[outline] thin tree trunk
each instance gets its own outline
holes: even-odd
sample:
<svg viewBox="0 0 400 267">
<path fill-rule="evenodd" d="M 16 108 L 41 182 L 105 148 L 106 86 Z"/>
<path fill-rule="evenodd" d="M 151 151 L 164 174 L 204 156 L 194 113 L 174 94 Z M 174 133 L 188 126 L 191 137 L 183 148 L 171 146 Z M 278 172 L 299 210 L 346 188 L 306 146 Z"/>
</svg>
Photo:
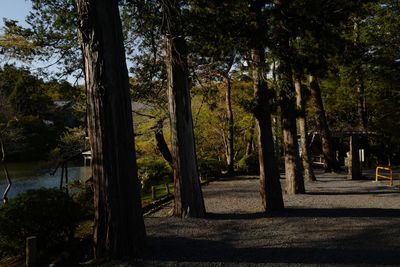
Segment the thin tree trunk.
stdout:
<svg viewBox="0 0 400 267">
<path fill-rule="evenodd" d="M 79 19 L 79 35 L 84 58 L 85 72 L 85 80 L 87 92 L 87 109 L 88 129 L 92 155 L 92 171 L 94 187 L 94 202 L 95 212 L 94 235 L 94 253 L 96 258 L 117 258 L 137 256 L 143 252 L 146 236 L 142 213 L 140 194 L 140 188 L 138 180 L 134 140 L 131 102 L 129 92 L 129 83 L 123 41 L 122 29 L 118 7 L 118 1 L 106 0 L 75 0 Z"/>
<path fill-rule="evenodd" d="M 253 122 L 249 130 L 249 134 L 246 149 L 246 155 L 248 156 L 252 154 L 254 149 L 254 145 L 253 138 L 254 140 L 255 127 L 256 123 L 254 122 Z"/>
<path fill-rule="evenodd" d="M 280 210 L 284 208 L 278 165 L 275 156 L 271 120 L 270 103 L 269 101 L 267 84 L 264 78 L 266 67 L 264 55 L 264 50 L 261 48 L 251 50 L 252 65 L 252 73 L 254 93 L 254 104 L 255 102 L 254 115 L 257 123 L 258 137 L 259 162 L 260 168 L 260 190 L 263 206 L 265 211 Z"/>
<path fill-rule="evenodd" d="M 163 130 L 163 119 L 160 119 L 155 127 L 155 132 L 154 130 L 155 135 L 156 145 L 158 150 L 166 161 L 172 166 L 173 166 L 173 162 L 171 153 L 167 144 L 164 137 Z"/>
<path fill-rule="evenodd" d="M 322 147 L 322 151 L 324 156 L 325 162 L 325 171 L 328 172 L 332 171 L 337 171 L 338 169 L 332 147 L 332 144 L 330 132 L 327 122 L 322 99 L 321 92 L 319 84 L 318 79 L 314 74 L 310 74 L 309 78 L 311 94 L 313 102 L 316 115 L 316 123 L 317 129 L 320 135 Z"/>
<path fill-rule="evenodd" d="M 199 178 L 195 147 L 191 106 L 188 77 L 187 58 L 187 48 L 185 39 L 182 37 L 168 35 L 166 38 L 166 61 L 168 81 L 168 91 L 169 105 L 171 128 L 172 152 L 174 167 L 174 179 L 175 189 L 174 193 L 175 197 L 174 214 L 181 217 L 205 217 L 205 208 Z M 169 8 L 177 10 L 179 8 L 175 6 Z M 169 16 L 169 20 L 177 19 Z"/>
<path fill-rule="evenodd" d="M 307 141 L 307 126 L 305 108 L 305 102 L 303 98 L 303 95 L 301 83 L 301 75 L 298 73 L 294 73 L 293 80 L 294 78 L 294 84 L 296 92 L 296 97 L 297 113 L 298 115 L 297 120 L 299 128 L 300 139 L 301 157 L 303 167 L 304 181 L 314 181 L 316 180 L 311 163 L 310 158 L 310 153 Z"/>
<path fill-rule="evenodd" d="M 227 115 L 228 125 L 227 149 L 227 159 L 228 175 L 233 175 L 234 173 L 234 157 L 235 153 L 234 148 L 234 120 L 232 108 L 231 97 L 231 81 L 228 73 L 225 78 L 226 84 L 226 95 L 225 99 Z"/>
<path fill-rule="evenodd" d="M 361 129 L 361 130 L 366 131 L 367 127 L 367 121 L 368 121 L 366 108 L 365 93 L 365 89 L 363 75 L 362 67 L 361 63 L 357 63 L 354 73 L 356 81 L 356 87 L 357 97 L 358 101 L 357 106 L 359 121 L 359 125 Z M 359 20 L 358 16 L 353 18 L 354 22 L 354 46 L 359 47 L 360 30 L 359 29 Z"/>
<path fill-rule="evenodd" d="M 349 146 L 350 148 L 348 162 L 348 178 L 354 180 L 363 178 L 362 177 L 362 171 L 360 161 L 359 153 L 360 139 L 358 135 L 351 135 L 349 139 Z"/>
</svg>

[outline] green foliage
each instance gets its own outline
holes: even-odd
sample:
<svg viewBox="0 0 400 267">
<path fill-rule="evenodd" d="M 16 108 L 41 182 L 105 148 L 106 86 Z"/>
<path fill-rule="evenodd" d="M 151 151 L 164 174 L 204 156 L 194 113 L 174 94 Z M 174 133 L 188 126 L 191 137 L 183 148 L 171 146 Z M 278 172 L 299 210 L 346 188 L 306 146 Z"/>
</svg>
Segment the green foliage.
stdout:
<svg viewBox="0 0 400 267">
<path fill-rule="evenodd" d="M 5 145 L 7 156 L 15 160 L 29 160 L 42 159 L 46 158 L 48 152 L 55 148 L 57 143 L 65 130 L 69 127 L 76 127 L 83 123 L 85 114 L 82 103 L 85 99 L 82 95 L 82 91 L 80 87 L 75 87 L 64 81 L 57 82 L 55 81 L 45 82 L 31 74 L 29 71 L 10 65 L 5 65 L 0 71 L 0 135 Z"/>
<path fill-rule="evenodd" d="M 73 192 L 72 194 L 72 198 L 74 202 L 78 205 L 81 212 L 81 217 L 84 219 L 89 218 L 93 218 L 94 216 L 93 185 L 92 179 L 90 179 L 86 181 L 76 180 L 68 184 L 68 189 L 69 189 Z"/>
<path fill-rule="evenodd" d="M 66 132 L 63 133 L 60 139 L 59 145 L 58 146 L 59 152 L 61 157 L 65 159 L 72 157 L 85 150 L 86 148 L 85 136 L 86 136 L 85 130 L 81 127 L 77 127 L 75 128 L 67 128 Z"/>
<path fill-rule="evenodd" d="M 150 190 L 151 186 L 165 182 L 172 182 L 172 171 L 170 166 L 163 160 L 159 158 L 152 156 L 148 156 L 146 157 L 142 157 L 137 159 L 138 171 L 138 177 L 142 185 L 142 189 L 145 193 Z"/>
<path fill-rule="evenodd" d="M 19 195 L 0 208 L 0 250 L 4 253 L 21 253 L 25 247 L 25 241 L 28 236 L 36 236 L 38 239 L 38 247 L 41 252 L 65 241 L 72 237 L 81 214 L 79 208 L 66 193 L 55 189 L 39 189 L 37 190 L 31 190 L 25 193 Z"/>
<path fill-rule="evenodd" d="M 199 158 L 198 161 L 199 174 L 202 179 L 207 179 L 211 177 L 217 177 L 221 175 L 221 171 L 222 171 L 224 167 L 224 163 L 223 165 L 222 162 L 217 159 L 213 158 Z"/>
<path fill-rule="evenodd" d="M 259 164 L 258 155 L 254 153 L 253 153 L 249 155 L 245 155 L 238 161 L 237 166 L 237 168 L 239 172 L 243 172 L 247 174 L 255 174 L 259 173 Z"/>
</svg>

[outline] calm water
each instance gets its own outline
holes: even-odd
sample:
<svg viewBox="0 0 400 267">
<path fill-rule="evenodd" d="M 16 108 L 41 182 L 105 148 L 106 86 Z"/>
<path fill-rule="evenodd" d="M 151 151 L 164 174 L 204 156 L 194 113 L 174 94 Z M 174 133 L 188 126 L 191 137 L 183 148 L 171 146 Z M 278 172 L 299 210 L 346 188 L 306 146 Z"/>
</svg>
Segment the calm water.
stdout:
<svg viewBox="0 0 400 267">
<path fill-rule="evenodd" d="M 7 166 L 9 171 L 10 177 L 12 181 L 12 185 L 8 195 L 9 198 L 12 198 L 21 193 L 31 189 L 35 189 L 43 187 L 48 188 L 59 187 L 60 183 L 61 170 L 60 169 L 56 172 L 54 176 L 50 175 L 49 171 L 42 169 L 39 163 L 9 163 Z M 68 167 L 68 175 L 69 181 L 76 180 L 87 180 L 90 176 L 90 167 L 79 167 Z M 8 184 L 5 176 L 3 172 L 2 165 L 0 171 L 0 198 L 1 198 Z"/>
</svg>

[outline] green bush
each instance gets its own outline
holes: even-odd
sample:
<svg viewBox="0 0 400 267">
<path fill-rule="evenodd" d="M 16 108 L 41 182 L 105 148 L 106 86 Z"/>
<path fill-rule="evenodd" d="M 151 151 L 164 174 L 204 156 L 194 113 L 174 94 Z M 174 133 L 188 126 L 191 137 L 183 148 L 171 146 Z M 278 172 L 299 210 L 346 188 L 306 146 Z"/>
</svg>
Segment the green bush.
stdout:
<svg viewBox="0 0 400 267">
<path fill-rule="evenodd" d="M 245 155 L 238 161 L 237 166 L 239 172 L 243 172 L 247 174 L 255 174 L 259 173 L 259 164 L 258 155 L 254 154 L 246 155 Z"/>
<path fill-rule="evenodd" d="M 221 175 L 221 171 L 223 167 L 222 163 L 217 159 L 209 158 L 199 158 L 198 163 L 200 177 L 203 179 L 206 179 L 210 177 L 214 177 L 219 176 Z"/>
<path fill-rule="evenodd" d="M 80 210 L 81 210 L 82 219 L 86 219 L 93 218 L 94 216 L 94 203 L 93 199 L 94 195 L 93 188 L 93 181 L 94 180 L 90 179 L 86 181 L 77 180 L 73 181 L 72 181 L 68 184 L 68 188 L 71 190 L 72 194 L 72 198 L 77 205 L 78 205 Z"/>
<path fill-rule="evenodd" d="M 40 189 L 36 190 L 31 190 L 24 193 L 11 200 L 0 208 L 0 250 L 4 254 L 15 254 L 22 253 L 24 249 L 26 237 L 35 235 L 38 239 L 38 248 L 40 252 L 44 252 L 53 246 L 58 244 L 71 238 L 76 228 L 80 216 L 80 212 L 79 208 L 65 192 L 55 189 Z"/>
<path fill-rule="evenodd" d="M 137 160 L 138 168 L 138 176 L 140 181 L 142 185 L 142 190 L 146 192 L 150 190 L 151 186 L 159 184 L 163 182 L 168 182 L 172 181 L 172 170 L 166 161 L 155 157 L 142 157 Z"/>
</svg>

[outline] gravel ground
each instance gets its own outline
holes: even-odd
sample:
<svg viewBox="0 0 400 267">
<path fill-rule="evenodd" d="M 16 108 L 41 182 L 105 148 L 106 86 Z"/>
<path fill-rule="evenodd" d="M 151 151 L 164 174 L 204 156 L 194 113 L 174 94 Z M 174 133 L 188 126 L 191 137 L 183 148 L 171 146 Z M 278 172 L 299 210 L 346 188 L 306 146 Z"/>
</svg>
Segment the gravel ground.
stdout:
<svg viewBox="0 0 400 267">
<path fill-rule="evenodd" d="M 147 216 L 145 220 L 149 239 L 150 254 L 138 265 L 149 266 L 370 266 L 385 265 L 400 266 L 400 188 L 389 187 L 386 182 L 375 183 L 371 179 L 354 181 L 346 180 L 345 175 L 317 173 L 318 182 L 306 183 L 307 194 L 290 196 L 284 195 L 286 210 L 281 212 L 263 214 L 258 191 L 258 180 L 253 177 L 240 177 L 216 181 L 203 188 L 205 202 L 208 215 L 207 219 L 181 219 L 167 216 L 171 208 L 171 203 L 159 211 Z"/>
</svg>

